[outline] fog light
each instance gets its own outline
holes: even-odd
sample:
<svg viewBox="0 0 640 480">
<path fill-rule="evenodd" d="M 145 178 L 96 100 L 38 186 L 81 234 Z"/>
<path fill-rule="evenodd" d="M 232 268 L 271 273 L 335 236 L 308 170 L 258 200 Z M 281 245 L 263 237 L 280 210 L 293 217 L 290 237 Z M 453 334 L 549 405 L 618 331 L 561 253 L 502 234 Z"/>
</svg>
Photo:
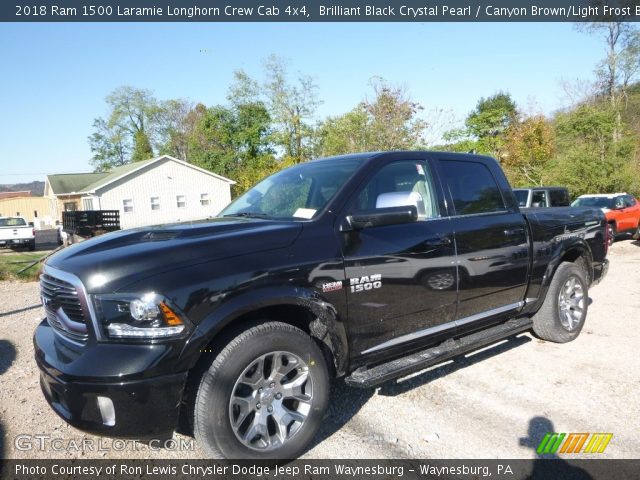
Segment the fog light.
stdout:
<svg viewBox="0 0 640 480">
<path fill-rule="evenodd" d="M 108 397 L 98 396 L 97 399 L 98 406 L 101 414 L 103 424 L 107 426 L 115 426 L 115 412 L 112 400 Z"/>
</svg>

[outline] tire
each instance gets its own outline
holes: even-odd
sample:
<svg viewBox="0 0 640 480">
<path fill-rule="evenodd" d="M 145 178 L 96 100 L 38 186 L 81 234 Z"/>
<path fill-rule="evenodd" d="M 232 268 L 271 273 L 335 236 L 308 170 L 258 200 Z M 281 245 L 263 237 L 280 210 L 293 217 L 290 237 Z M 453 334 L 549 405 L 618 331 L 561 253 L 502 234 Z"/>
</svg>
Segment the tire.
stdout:
<svg viewBox="0 0 640 480">
<path fill-rule="evenodd" d="M 533 331 L 539 338 L 556 343 L 566 343 L 577 338 L 584 325 L 588 309 L 588 286 L 584 270 L 574 263 L 568 262 L 563 262 L 558 267 L 553 277 L 542 306 L 533 318 Z"/>
<path fill-rule="evenodd" d="M 34 242 L 30 242 L 27 247 L 29 251 L 34 251 L 35 249 L 35 240 Z"/>
<path fill-rule="evenodd" d="M 327 408 L 329 399 L 329 375 L 322 351 L 305 332 L 288 324 L 277 322 L 266 322 L 248 329 L 233 338 L 215 357 L 211 365 L 201 379 L 194 405 L 194 435 L 204 451 L 213 458 L 291 459 L 300 456 L 312 440 L 320 426 Z M 279 368 L 271 368 L 277 364 Z"/>
<path fill-rule="evenodd" d="M 616 239 L 617 231 L 616 224 L 614 223 L 609 223 L 608 225 L 609 231 L 608 235 L 609 241 L 609 246 L 610 246 L 614 243 Z"/>
</svg>

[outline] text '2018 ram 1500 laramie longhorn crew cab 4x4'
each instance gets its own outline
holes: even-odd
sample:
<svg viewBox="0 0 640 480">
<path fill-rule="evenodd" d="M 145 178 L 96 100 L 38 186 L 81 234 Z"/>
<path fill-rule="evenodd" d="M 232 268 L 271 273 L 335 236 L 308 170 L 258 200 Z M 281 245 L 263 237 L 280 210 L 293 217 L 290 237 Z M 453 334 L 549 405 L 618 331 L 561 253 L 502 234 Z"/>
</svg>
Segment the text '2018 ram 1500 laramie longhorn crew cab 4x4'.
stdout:
<svg viewBox="0 0 640 480">
<path fill-rule="evenodd" d="M 498 162 L 486 157 L 435 152 L 387 152 L 336 157 L 299 164 L 269 177 L 234 201 L 216 219 L 114 232 L 65 249 L 47 260 L 39 283 L 47 318 L 36 328 L 34 342 L 44 395 L 55 411 L 75 427 L 111 436 L 147 437 L 176 429 L 179 419 L 189 418 L 196 437 L 206 453 L 214 457 L 294 458 L 303 452 L 321 423 L 328 404 L 330 378 L 343 376 L 351 386 L 371 387 L 529 329 L 543 339 L 563 343 L 577 338 L 587 315 L 589 286 L 604 277 L 608 266 L 605 217 L 600 209 L 572 208 L 521 211 Z"/>
</svg>

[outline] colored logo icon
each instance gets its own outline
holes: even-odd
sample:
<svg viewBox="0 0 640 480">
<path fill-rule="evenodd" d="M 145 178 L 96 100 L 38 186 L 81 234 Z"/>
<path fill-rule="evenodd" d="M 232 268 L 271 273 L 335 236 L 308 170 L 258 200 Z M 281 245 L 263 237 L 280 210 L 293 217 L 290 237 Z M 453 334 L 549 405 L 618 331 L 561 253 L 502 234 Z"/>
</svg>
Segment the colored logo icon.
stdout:
<svg viewBox="0 0 640 480">
<path fill-rule="evenodd" d="M 579 453 L 592 454 L 599 454 L 604 453 L 613 435 L 612 433 L 547 433 L 543 438 L 536 450 L 538 454 L 575 454 Z"/>
</svg>

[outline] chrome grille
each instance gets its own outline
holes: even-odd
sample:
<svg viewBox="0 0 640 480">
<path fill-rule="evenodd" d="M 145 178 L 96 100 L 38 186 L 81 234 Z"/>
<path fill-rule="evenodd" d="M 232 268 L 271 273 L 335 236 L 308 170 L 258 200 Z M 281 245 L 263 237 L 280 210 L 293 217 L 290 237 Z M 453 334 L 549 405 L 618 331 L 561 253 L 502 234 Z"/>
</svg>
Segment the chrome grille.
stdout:
<svg viewBox="0 0 640 480">
<path fill-rule="evenodd" d="M 70 283 L 55 277 L 44 272 L 40 277 L 40 285 L 42 302 L 44 306 L 48 323 L 55 329 L 64 335 L 72 339 L 79 341 L 86 341 L 88 337 L 86 323 L 86 316 L 76 287 Z"/>
</svg>

